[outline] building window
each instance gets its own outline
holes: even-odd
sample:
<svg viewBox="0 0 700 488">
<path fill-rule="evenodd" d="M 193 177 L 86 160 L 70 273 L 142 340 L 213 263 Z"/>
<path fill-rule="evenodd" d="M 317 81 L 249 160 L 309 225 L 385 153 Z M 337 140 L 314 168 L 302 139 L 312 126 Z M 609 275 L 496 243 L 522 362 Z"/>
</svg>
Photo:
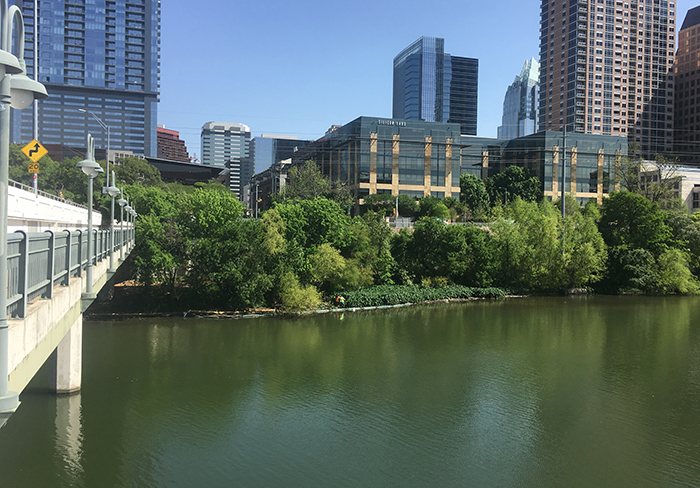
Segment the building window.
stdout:
<svg viewBox="0 0 700 488">
<path fill-rule="evenodd" d="M 700 208 L 700 193 L 693 191 L 692 206 L 693 210 L 694 209 Z"/>
</svg>

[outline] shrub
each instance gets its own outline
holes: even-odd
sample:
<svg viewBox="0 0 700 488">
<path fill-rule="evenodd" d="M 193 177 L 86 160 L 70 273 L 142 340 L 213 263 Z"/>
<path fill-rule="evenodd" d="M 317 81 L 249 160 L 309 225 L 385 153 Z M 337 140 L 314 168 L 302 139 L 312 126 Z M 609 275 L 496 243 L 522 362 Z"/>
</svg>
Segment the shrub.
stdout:
<svg viewBox="0 0 700 488">
<path fill-rule="evenodd" d="M 382 285 L 355 291 L 344 293 L 346 307 L 363 307 L 391 305 L 450 299 L 485 298 L 499 298 L 504 296 L 509 292 L 499 288 L 475 288 L 458 285 L 449 285 L 442 288 L 433 288 L 415 285 Z"/>
<path fill-rule="evenodd" d="M 280 281 L 280 291 L 279 295 L 282 308 L 287 311 L 294 312 L 313 309 L 318 307 L 321 302 L 321 295 L 313 285 L 301 286 L 298 279 L 292 272 L 287 272 L 282 277 Z"/>
</svg>

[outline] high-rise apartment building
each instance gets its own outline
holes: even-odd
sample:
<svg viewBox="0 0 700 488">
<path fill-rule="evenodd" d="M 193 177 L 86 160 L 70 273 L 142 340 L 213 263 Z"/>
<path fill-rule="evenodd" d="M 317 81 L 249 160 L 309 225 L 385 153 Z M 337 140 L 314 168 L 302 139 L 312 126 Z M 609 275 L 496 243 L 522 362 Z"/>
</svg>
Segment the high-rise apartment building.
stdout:
<svg viewBox="0 0 700 488">
<path fill-rule="evenodd" d="M 681 159 L 687 162 L 700 162 L 700 7 L 695 7 L 687 13 L 678 35 L 678 48 L 675 69 L 675 149 Z"/>
<path fill-rule="evenodd" d="M 202 164 L 219 166 L 223 166 L 230 160 L 248 158 L 250 154 L 250 147 L 251 137 L 250 128 L 244 124 L 219 122 L 209 122 L 203 125 L 201 133 L 201 142 Z"/>
<path fill-rule="evenodd" d="M 312 141 L 306 140 L 301 140 L 295 136 L 290 136 L 263 134 L 259 137 L 253 138 L 251 145 L 251 158 L 254 163 L 254 169 L 255 173 L 260 173 L 275 164 L 292 157 L 293 153 L 309 144 Z"/>
<path fill-rule="evenodd" d="M 675 52 L 675 2 L 663 0 L 541 0 L 539 130 L 561 131 L 566 127 L 569 131 L 606 135 L 622 135 L 639 145 L 643 155 L 650 157 L 671 149 L 673 140 L 674 92 L 673 68 Z"/>
<path fill-rule="evenodd" d="M 92 112 L 110 128 L 110 148 L 153 157 L 157 155 L 157 105 L 159 93 L 160 0 L 100 0 L 96 2 L 63 0 L 38 2 L 11 0 L 22 10 L 25 21 L 25 57 L 28 75 L 46 86 L 49 98 L 38 103 L 38 138 L 42 143 L 84 147 L 87 132 L 92 133 L 99 146 L 105 147 L 107 137 L 103 128 L 88 112 Z M 13 112 L 12 140 L 17 143 L 28 142 L 33 139 L 34 118 L 31 110 Z M 35 8 L 38 21 L 38 60 L 34 56 Z"/>
<path fill-rule="evenodd" d="M 171 130 L 167 129 L 163 126 L 158 126 L 157 129 L 158 151 L 158 158 L 166 159 L 171 161 L 190 162 L 191 160 L 189 156 L 185 142 L 180 139 L 178 131 Z"/>
<path fill-rule="evenodd" d="M 462 135 L 476 135 L 477 127 L 478 81 L 478 60 L 444 54 L 444 39 L 424 36 L 415 41 L 394 58 L 393 85 L 393 118 L 437 122 L 460 123 Z"/>
<path fill-rule="evenodd" d="M 537 129 L 537 116 L 539 85 L 539 63 L 532 57 L 530 60 L 525 62 L 521 72 L 507 90 L 504 100 L 503 107 L 502 124 L 497 130 L 499 139 L 512 139 L 535 133 Z"/>
</svg>

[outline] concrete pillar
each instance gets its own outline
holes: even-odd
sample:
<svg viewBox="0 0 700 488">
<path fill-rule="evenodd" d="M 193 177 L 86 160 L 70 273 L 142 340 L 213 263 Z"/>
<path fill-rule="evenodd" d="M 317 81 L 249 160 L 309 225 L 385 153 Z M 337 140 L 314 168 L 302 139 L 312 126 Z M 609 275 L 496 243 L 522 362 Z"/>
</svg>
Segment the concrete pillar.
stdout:
<svg viewBox="0 0 700 488">
<path fill-rule="evenodd" d="M 392 147 L 392 195 L 399 195 L 399 165 L 400 143 L 400 138 L 399 134 L 393 134 Z"/>
<path fill-rule="evenodd" d="M 429 136 L 425 136 L 424 145 L 424 196 L 427 196 L 431 194 L 431 173 L 432 151 L 432 138 Z"/>
<path fill-rule="evenodd" d="M 60 394 L 67 394 L 77 392 L 81 389 L 82 373 L 82 342 L 83 316 L 81 313 L 77 320 L 61 341 L 54 352 L 53 356 L 55 360 L 50 372 L 49 380 L 51 389 Z"/>
<path fill-rule="evenodd" d="M 596 191 L 597 195 L 597 203 L 601 206 L 603 198 L 604 180 L 604 151 L 603 147 L 598 149 L 597 164 L 597 187 Z M 618 174 L 619 176 L 617 165 L 616 167 L 615 186 L 615 190 L 619 192 L 619 183 Z"/>
<path fill-rule="evenodd" d="M 377 133 L 370 133 L 370 160 L 369 189 L 369 194 L 377 194 L 377 141 Z"/>
<path fill-rule="evenodd" d="M 559 177 L 560 158 L 561 154 L 559 146 L 553 146 L 552 172 L 551 189 L 555 199 L 559 192 L 559 185 L 560 175 Z"/>
<path fill-rule="evenodd" d="M 577 146 L 571 147 L 570 164 L 570 179 L 569 177 L 570 185 L 570 193 L 572 193 L 574 197 L 576 196 L 577 186 L 576 187 L 577 181 L 577 157 L 578 153 L 577 150 Z"/>
<path fill-rule="evenodd" d="M 452 160 L 453 154 L 452 138 L 446 138 L 445 155 L 445 163 L 446 167 L 445 176 L 445 197 L 452 197 Z"/>
</svg>

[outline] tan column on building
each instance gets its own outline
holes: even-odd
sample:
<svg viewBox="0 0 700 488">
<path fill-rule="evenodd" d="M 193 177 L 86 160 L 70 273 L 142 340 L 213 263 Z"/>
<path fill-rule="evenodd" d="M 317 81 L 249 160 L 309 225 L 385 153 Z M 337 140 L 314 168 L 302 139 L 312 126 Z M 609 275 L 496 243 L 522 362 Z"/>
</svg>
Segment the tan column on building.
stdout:
<svg viewBox="0 0 700 488">
<path fill-rule="evenodd" d="M 431 165 L 432 143 L 432 139 L 429 135 L 425 137 L 424 148 L 424 196 L 431 195 Z"/>
<path fill-rule="evenodd" d="M 552 186 L 551 190 L 555 196 L 558 194 L 559 190 L 558 186 L 559 178 L 560 153 L 560 147 L 555 145 L 552 150 L 553 154 L 552 163 Z"/>
<path fill-rule="evenodd" d="M 620 191 L 620 180 L 621 162 L 622 156 L 620 150 L 615 150 L 615 158 L 614 162 L 615 170 L 615 191 Z"/>
<path fill-rule="evenodd" d="M 358 183 L 359 170 L 358 169 L 358 153 L 360 149 L 360 145 L 359 141 L 355 141 L 354 146 L 354 152 L 353 150 L 354 157 L 353 166 L 354 170 L 353 175 L 352 184 L 356 186 Z"/>
<path fill-rule="evenodd" d="M 445 159 L 446 168 L 445 169 L 445 197 L 452 197 L 452 150 L 453 150 L 451 138 L 446 138 Z"/>
<path fill-rule="evenodd" d="M 577 147 L 571 147 L 570 164 L 570 191 L 574 196 L 576 195 L 577 187 L 576 188 L 577 180 L 576 176 L 577 174 Z"/>
<path fill-rule="evenodd" d="M 369 186 L 370 184 L 369 193 L 372 194 L 377 194 L 377 133 L 370 133 L 370 163 Z"/>
<path fill-rule="evenodd" d="M 393 135 L 392 150 L 392 195 L 399 195 L 399 165 L 400 137 L 397 133 Z"/>
<path fill-rule="evenodd" d="M 328 152 L 329 159 L 329 163 L 328 168 L 329 166 L 329 172 L 328 176 L 330 181 L 334 180 L 333 179 L 333 152 L 330 148 Z"/>
<path fill-rule="evenodd" d="M 597 178 L 596 199 L 598 204 L 602 204 L 603 195 L 604 163 L 604 149 L 599 147 L 597 158 Z"/>
<path fill-rule="evenodd" d="M 489 154 L 487 150 L 483 151 L 482 152 L 482 179 L 484 180 L 488 178 L 489 156 Z"/>
</svg>

